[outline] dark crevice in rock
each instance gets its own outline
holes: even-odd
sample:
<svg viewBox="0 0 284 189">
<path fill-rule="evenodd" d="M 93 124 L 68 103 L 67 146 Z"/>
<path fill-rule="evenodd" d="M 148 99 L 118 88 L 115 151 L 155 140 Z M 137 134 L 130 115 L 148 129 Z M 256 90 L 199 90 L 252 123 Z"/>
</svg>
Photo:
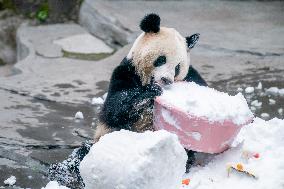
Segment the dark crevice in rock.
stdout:
<svg viewBox="0 0 284 189">
<path fill-rule="evenodd" d="M 10 89 L 2 87 L 0 87 L 0 90 L 7 91 L 13 94 L 17 94 L 21 96 L 25 96 L 30 97 L 37 100 L 51 102 L 57 102 L 55 101 L 50 99 L 49 100 L 46 96 L 39 94 L 33 96 L 28 93 L 29 92 L 19 91 L 14 89 Z"/>
</svg>

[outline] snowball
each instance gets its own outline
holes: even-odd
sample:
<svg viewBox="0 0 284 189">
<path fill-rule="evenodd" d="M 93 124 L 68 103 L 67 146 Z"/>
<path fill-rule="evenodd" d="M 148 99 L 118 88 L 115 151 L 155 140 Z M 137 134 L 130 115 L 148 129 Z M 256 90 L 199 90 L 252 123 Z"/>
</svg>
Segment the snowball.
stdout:
<svg viewBox="0 0 284 189">
<path fill-rule="evenodd" d="M 9 178 L 4 181 L 5 186 L 6 185 L 10 185 L 11 186 L 15 184 L 16 182 L 16 177 L 14 176 L 10 176 Z"/>
<path fill-rule="evenodd" d="M 257 101 L 259 100 L 255 100 L 251 102 L 251 105 L 257 107 L 261 107 L 262 106 L 262 102 Z"/>
<path fill-rule="evenodd" d="M 242 141 L 242 143 L 236 147 L 229 150 L 219 155 L 215 156 L 213 160 L 205 166 L 200 166 L 192 167 L 189 174 L 185 175 L 184 178 L 190 178 L 190 185 L 178 188 L 181 189 L 223 189 L 227 188 L 234 189 L 282 189 L 284 185 L 284 181 L 283 177 L 284 173 L 284 149 L 283 151 L 284 143 L 283 137 L 284 135 L 284 120 L 278 119 L 273 119 L 269 121 L 265 121 L 255 117 L 254 122 L 244 127 L 237 137 L 237 141 Z M 228 176 L 226 167 L 228 164 L 235 165 L 242 162 L 244 170 L 248 170 L 257 176 L 257 180 L 240 173 L 232 172 L 228 178 Z M 244 152 L 257 153 L 259 154 L 259 158 L 252 157 L 247 160 L 243 159 L 242 155 Z"/>
<path fill-rule="evenodd" d="M 83 113 L 79 111 L 75 114 L 75 119 L 84 119 Z"/>
<path fill-rule="evenodd" d="M 269 99 L 269 104 L 272 105 L 276 104 L 276 101 L 273 99 Z"/>
<path fill-rule="evenodd" d="M 95 105 L 97 104 L 100 105 L 104 103 L 104 99 L 100 97 L 95 97 L 93 98 L 92 99 L 92 104 Z"/>
<path fill-rule="evenodd" d="M 164 188 L 169 189 L 177 189 L 180 185 L 181 180 L 184 173 L 187 157 L 185 150 L 179 142 L 177 136 L 166 131 L 158 131 L 154 132 L 148 131 L 144 133 L 138 133 L 122 130 L 105 135 L 96 143 L 92 146 L 90 151 L 83 160 L 80 165 L 80 172 L 85 184 L 85 189 L 115 189 L 160 189 Z"/>
<path fill-rule="evenodd" d="M 46 186 L 46 187 L 41 188 L 44 189 L 69 189 L 69 188 L 64 186 L 60 186 L 56 181 L 50 181 Z"/>
<path fill-rule="evenodd" d="M 281 116 L 283 113 L 283 108 L 279 108 L 278 111 L 278 112 Z"/>
<path fill-rule="evenodd" d="M 267 119 L 271 116 L 267 113 L 261 113 L 261 117 L 265 119 Z"/>
<path fill-rule="evenodd" d="M 263 83 L 259 82 L 257 87 L 256 88 L 256 89 L 261 90 L 262 88 L 262 84 Z"/>
<path fill-rule="evenodd" d="M 222 122 L 226 120 L 232 120 L 235 124 L 240 125 L 246 123 L 253 115 L 248 106 L 244 96 L 240 93 L 234 96 L 231 96 L 226 93 L 217 91 L 217 90 L 207 87 L 198 85 L 192 82 L 181 82 L 179 83 L 175 83 L 171 85 L 164 89 L 163 94 L 159 98 L 162 102 L 167 104 L 168 106 L 175 107 L 183 111 L 195 116 L 200 117 L 204 117 L 210 121 L 215 121 Z"/>
<path fill-rule="evenodd" d="M 254 91 L 254 87 L 247 87 L 245 90 L 246 93 L 253 93 Z"/>
</svg>

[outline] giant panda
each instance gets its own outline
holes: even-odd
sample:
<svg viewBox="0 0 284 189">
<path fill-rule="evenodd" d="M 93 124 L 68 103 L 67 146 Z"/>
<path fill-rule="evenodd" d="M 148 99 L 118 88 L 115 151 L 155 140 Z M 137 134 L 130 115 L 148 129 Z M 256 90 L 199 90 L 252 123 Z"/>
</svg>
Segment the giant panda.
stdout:
<svg viewBox="0 0 284 189">
<path fill-rule="evenodd" d="M 197 42 L 199 38 L 199 34 L 194 34 L 188 37 L 184 37 L 177 31 L 173 28 L 164 27 L 160 27 L 160 17 L 156 14 L 149 14 L 144 17 L 140 23 L 140 27 L 143 32 L 138 36 L 128 54 L 114 70 L 111 77 L 108 94 L 99 117 L 99 121 L 95 133 L 95 143 L 102 136 L 110 132 L 124 129 L 139 132 L 143 132 L 147 130 L 154 130 L 153 125 L 153 107 L 155 97 L 162 94 L 162 86 L 171 84 L 176 81 L 193 81 L 200 85 L 208 85 L 205 81 L 195 69 L 190 64 L 190 52 Z"/>
<path fill-rule="evenodd" d="M 177 81 L 183 81 L 194 82 L 203 86 L 207 86 L 206 82 L 200 75 L 197 70 L 190 65 L 190 52 L 199 39 L 199 34 L 194 34 L 188 37 L 184 37 L 177 31 L 173 28 L 164 27 L 160 27 L 160 17 L 156 14 L 148 14 L 142 20 L 139 28 L 143 31 L 135 41 L 127 56 L 122 61 L 114 70 L 111 77 L 108 94 L 99 117 L 99 123 L 96 128 L 94 140 L 96 142 L 104 135 L 110 132 L 124 129 L 139 132 L 143 132 L 147 130 L 154 130 L 153 125 L 153 109 L 155 97 L 162 94 L 162 86 L 171 84 Z M 194 152 L 187 149 L 188 159 L 186 167 L 187 173 L 194 160 Z"/>
<path fill-rule="evenodd" d="M 194 34 L 188 37 L 183 37 L 174 28 L 160 27 L 160 17 L 155 14 L 148 14 L 141 20 L 140 27 L 143 32 L 135 41 L 127 56 L 122 61 L 114 70 L 111 77 L 108 94 L 99 117 L 99 123 L 96 128 L 95 135 L 93 143 L 96 142 L 104 135 L 113 131 L 125 129 L 137 132 L 142 132 L 146 130 L 154 130 L 153 125 L 153 107 L 155 97 L 162 94 L 162 86 L 171 84 L 176 81 L 188 81 L 195 82 L 200 85 L 208 85 L 200 75 L 190 64 L 190 52 L 197 42 L 199 38 L 199 34 Z M 50 165 L 48 176 L 50 180 L 54 180 L 67 187 L 79 189 L 84 188 L 84 184 L 79 171 L 79 165 L 85 156 L 89 151 L 92 143 L 86 141 L 81 148 L 75 149 L 71 155 L 67 159 L 62 162 Z M 193 151 L 187 151 L 189 158 L 187 164 L 187 171 L 194 160 Z"/>
</svg>

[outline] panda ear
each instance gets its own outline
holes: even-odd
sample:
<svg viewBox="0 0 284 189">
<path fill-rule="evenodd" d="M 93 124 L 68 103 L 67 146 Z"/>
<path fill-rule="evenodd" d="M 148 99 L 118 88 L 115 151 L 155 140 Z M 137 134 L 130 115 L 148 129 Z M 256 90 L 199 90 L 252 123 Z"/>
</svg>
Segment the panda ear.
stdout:
<svg viewBox="0 0 284 189">
<path fill-rule="evenodd" d="M 186 42 L 189 49 L 192 49 L 198 41 L 199 39 L 200 34 L 198 33 L 194 34 L 189 37 L 186 37 Z"/>
<path fill-rule="evenodd" d="M 160 18 L 157 14 L 151 13 L 153 14 L 149 14 L 144 17 L 141 21 L 140 26 L 141 30 L 142 30 L 146 33 L 147 33 L 151 32 L 156 33 L 160 31 Z"/>
</svg>

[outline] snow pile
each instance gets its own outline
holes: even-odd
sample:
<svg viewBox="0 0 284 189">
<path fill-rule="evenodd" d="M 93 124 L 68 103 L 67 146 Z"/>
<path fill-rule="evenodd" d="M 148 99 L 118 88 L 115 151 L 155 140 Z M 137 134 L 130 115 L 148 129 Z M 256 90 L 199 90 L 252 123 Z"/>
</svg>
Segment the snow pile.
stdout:
<svg viewBox="0 0 284 189">
<path fill-rule="evenodd" d="M 137 133 L 125 130 L 121 130 L 103 136 L 97 143 L 92 146 L 90 151 L 83 160 L 80 165 L 80 172 L 87 189 L 95 188 L 98 189 L 160 189 L 164 188 L 169 189 L 176 189 L 180 186 L 181 178 L 185 171 L 185 167 L 187 158 L 186 152 L 179 142 L 177 136 L 165 131 L 158 131 L 154 132 L 148 131 L 144 133 Z"/>
<path fill-rule="evenodd" d="M 55 181 L 51 181 L 46 185 L 47 186 L 41 189 L 70 189 L 64 186 L 61 186 Z"/>
<path fill-rule="evenodd" d="M 256 118 L 253 123 L 244 127 L 236 139 L 240 143 L 235 147 L 222 154 L 215 157 L 209 164 L 204 167 L 195 167 L 191 169 L 189 174 L 185 175 L 186 178 L 190 178 L 191 181 L 189 185 L 181 188 L 186 189 L 213 189 L 217 188 L 246 189 L 277 189 L 284 188 L 284 124 L 284 120 L 277 119 L 275 118 L 269 121 L 266 121 Z M 244 170 L 251 172 L 258 178 L 256 179 L 251 177 L 237 172 L 232 172 L 228 178 L 227 168 L 228 164 L 235 165 L 240 162 L 243 166 Z M 249 158 L 246 154 L 250 154 L 260 154 L 254 157 L 252 156 Z"/>
<path fill-rule="evenodd" d="M 3 184 L 13 186 L 16 182 L 16 177 L 15 176 L 11 176 L 3 182 L 5 183 Z"/>
<path fill-rule="evenodd" d="M 210 121 L 215 121 L 222 122 L 226 120 L 232 120 L 236 125 L 241 125 L 247 122 L 253 115 L 249 108 L 245 99 L 241 93 L 239 93 L 235 96 L 231 96 L 226 93 L 217 91 L 217 90 L 208 87 L 200 86 L 192 82 L 189 83 L 182 82 L 171 85 L 164 90 L 162 96 L 158 97 L 161 101 L 165 102 L 171 106 L 176 107 L 181 110 L 195 116 L 207 118 Z"/>
</svg>

